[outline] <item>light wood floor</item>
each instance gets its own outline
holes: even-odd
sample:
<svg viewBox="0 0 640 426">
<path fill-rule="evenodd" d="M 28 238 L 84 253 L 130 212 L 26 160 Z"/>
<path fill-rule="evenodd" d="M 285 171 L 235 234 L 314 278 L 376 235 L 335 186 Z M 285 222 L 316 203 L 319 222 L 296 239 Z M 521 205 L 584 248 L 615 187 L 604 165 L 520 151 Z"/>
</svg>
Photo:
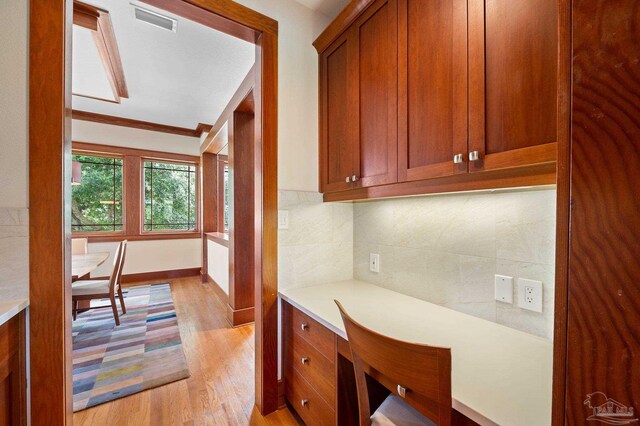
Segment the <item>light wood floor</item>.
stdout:
<svg viewBox="0 0 640 426">
<path fill-rule="evenodd" d="M 74 425 L 139 425 L 298 425 L 291 412 L 285 408 L 264 418 L 254 407 L 254 325 L 232 329 L 228 327 L 225 317 L 225 307 L 207 284 L 201 284 L 198 278 L 170 280 L 184 350 L 191 374 L 190 378 L 149 390 L 75 413 L 73 417 Z"/>
</svg>

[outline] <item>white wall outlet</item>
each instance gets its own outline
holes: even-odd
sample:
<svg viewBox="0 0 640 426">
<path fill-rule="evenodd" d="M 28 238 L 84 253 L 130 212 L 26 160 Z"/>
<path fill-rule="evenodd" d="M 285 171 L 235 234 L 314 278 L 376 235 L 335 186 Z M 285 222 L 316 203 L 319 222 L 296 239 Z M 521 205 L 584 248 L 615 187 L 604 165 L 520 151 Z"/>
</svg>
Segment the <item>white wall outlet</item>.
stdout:
<svg viewBox="0 0 640 426">
<path fill-rule="evenodd" d="M 508 276 L 499 275 L 495 275 L 495 300 L 506 303 L 513 304 L 513 278 Z"/>
<path fill-rule="evenodd" d="M 380 258 L 379 254 L 371 253 L 370 254 L 370 271 L 372 272 L 379 273 L 380 271 Z"/>
<path fill-rule="evenodd" d="M 279 210 L 278 213 L 278 229 L 289 229 L 289 211 L 287 210 Z"/>
<path fill-rule="evenodd" d="M 543 298 L 543 283 L 540 281 L 518 278 L 518 305 L 520 308 L 530 310 L 536 312 L 542 312 Z"/>
</svg>

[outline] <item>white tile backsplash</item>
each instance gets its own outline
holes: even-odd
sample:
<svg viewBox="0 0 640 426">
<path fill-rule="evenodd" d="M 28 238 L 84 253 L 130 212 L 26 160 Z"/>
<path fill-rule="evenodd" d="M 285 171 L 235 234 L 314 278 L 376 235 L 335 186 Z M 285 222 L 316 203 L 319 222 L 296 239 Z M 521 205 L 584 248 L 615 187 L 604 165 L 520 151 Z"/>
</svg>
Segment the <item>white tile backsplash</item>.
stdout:
<svg viewBox="0 0 640 426">
<path fill-rule="evenodd" d="M 323 203 L 322 194 L 310 192 L 290 191 L 279 191 L 279 210 L 287 210 L 289 214 L 289 227 L 278 231 L 279 244 L 278 261 L 279 288 L 284 289 L 296 287 L 303 287 L 353 278 L 353 205 L 349 203 Z"/>
<path fill-rule="evenodd" d="M 28 286 L 29 282 L 28 278 L 29 274 L 29 248 L 28 209 L 24 208 L 0 208 L 0 300 L 7 300 L 28 298 L 29 290 Z"/>
<path fill-rule="evenodd" d="M 354 278 L 383 286 L 390 289 L 527 332 L 552 339 L 553 333 L 555 234 L 555 208 L 556 192 L 553 188 L 541 190 L 452 194 L 392 199 L 358 203 L 354 204 Z M 494 300 L 494 277 L 495 273 L 543 281 L 544 286 L 543 313 L 535 313 Z M 380 273 L 369 272 L 368 261 L 370 252 L 380 253 Z M 517 302 L 516 288 L 514 298 Z"/>
</svg>

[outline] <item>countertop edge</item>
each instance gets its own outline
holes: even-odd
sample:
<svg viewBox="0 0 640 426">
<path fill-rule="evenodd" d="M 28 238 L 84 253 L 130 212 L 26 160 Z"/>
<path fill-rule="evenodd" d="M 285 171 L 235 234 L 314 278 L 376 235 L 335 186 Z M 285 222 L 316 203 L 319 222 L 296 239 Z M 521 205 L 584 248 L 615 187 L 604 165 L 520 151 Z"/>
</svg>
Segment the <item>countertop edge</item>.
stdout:
<svg viewBox="0 0 640 426">
<path fill-rule="evenodd" d="M 0 325 L 4 324 L 23 310 L 29 306 L 29 302 L 27 298 L 21 299 L 12 300 L 0 303 Z"/>
</svg>

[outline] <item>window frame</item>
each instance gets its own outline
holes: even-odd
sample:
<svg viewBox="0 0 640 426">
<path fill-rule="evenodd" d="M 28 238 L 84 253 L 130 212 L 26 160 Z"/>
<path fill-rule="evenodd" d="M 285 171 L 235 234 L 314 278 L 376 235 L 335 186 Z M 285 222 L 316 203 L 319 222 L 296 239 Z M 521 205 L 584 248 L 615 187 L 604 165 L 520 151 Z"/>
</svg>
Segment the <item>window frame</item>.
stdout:
<svg viewBox="0 0 640 426">
<path fill-rule="evenodd" d="M 72 146 L 72 155 L 90 155 L 117 158 L 123 159 L 122 215 L 123 231 L 98 231 L 72 232 L 72 238 L 88 238 L 89 242 L 103 242 L 120 241 L 124 239 L 132 241 L 201 238 L 201 206 L 200 157 L 190 155 L 98 144 L 73 141 Z M 195 230 L 164 230 L 144 231 L 144 161 L 163 162 L 176 164 L 180 163 L 193 165 L 195 169 Z"/>
<path fill-rule="evenodd" d="M 231 172 L 227 155 L 218 154 L 216 163 L 217 165 L 217 194 L 216 198 L 217 214 L 217 228 L 218 232 L 228 234 L 231 228 L 225 229 L 224 222 L 224 168 L 229 166 L 229 173 Z M 229 218 L 229 226 L 231 223 L 231 218 Z M 230 174 L 228 178 L 232 178 Z M 231 184 L 230 179 L 228 184 Z"/>
<path fill-rule="evenodd" d="M 140 231 L 141 235 L 160 235 L 186 233 L 196 233 L 200 236 L 200 206 L 201 202 L 200 197 L 200 171 L 199 162 L 174 160 L 169 160 L 165 158 L 150 157 L 146 156 L 140 158 L 141 181 L 141 188 L 140 193 L 141 197 L 140 204 Z M 194 166 L 195 192 L 194 194 L 195 206 L 193 214 L 195 226 L 194 230 L 145 230 L 145 189 L 146 189 L 144 176 L 145 170 L 144 162 L 163 163 L 177 165 L 183 165 Z"/>
</svg>

